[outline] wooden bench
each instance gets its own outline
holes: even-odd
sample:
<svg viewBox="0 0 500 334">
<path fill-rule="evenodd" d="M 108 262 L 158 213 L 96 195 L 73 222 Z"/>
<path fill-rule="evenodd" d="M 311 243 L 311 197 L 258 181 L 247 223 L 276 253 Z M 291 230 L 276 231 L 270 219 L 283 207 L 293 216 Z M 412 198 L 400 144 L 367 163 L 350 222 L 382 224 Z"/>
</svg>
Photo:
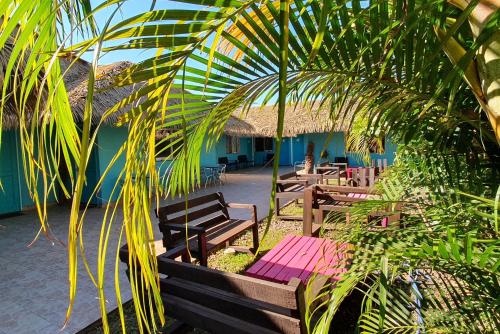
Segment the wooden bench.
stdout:
<svg viewBox="0 0 500 334">
<path fill-rule="evenodd" d="M 332 166 L 331 167 L 330 162 L 324 162 L 317 165 L 316 169 L 316 173 L 318 174 L 322 174 L 323 176 L 323 181 L 327 184 L 328 184 L 328 180 L 336 180 L 338 185 L 340 186 L 341 167 L 339 166 Z M 344 176 L 345 174 L 345 169 L 344 171 Z"/>
<path fill-rule="evenodd" d="M 182 255 L 184 261 L 188 261 L 186 249 L 186 229 L 188 233 L 188 241 L 190 254 L 199 260 L 201 265 L 206 266 L 208 254 L 221 248 L 247 230 L 251 229 L 253 236 L 253 250 L 257 249 L 259 245 L 258 235 L 257 210 L 255 205 L 248 204 L 226 203 L 222 194 L 219 192 L 187 200 L 187 214 L 186 205 L 184 201 L 159 208 L 156 212 L 159 219 L 159 228 L 163 235 L 163 245 L 171 255 Z M 228 208 L 249 209 L 253 218 L 247 220 L 231 219 L 228 212 Z"/>
<path fill-rule="evenodd" d="M 326 213 L 333 212 L 345 213 L 346 217 L 346 223 L 349 223 L 349 207 L 354 203 L 368 200 L 370 195 L 375 194 L 375 189 L 368 187 L 359 187 L 315 185 L 305 188 L 304 195 L 303 235 L 307 236 L 318 235 Z M 401 216 L 401 204 L 396 202 L 394 206 L 389 202 L 385 210 L 372 212 L 368 215 L 367 220 L 380 219 L 382 227 L 386 227 L 400 220 Z"/>
<path fill-rule="evenodd" d="M 325 212 L 335 211 L 336 212 L 346 213 L 346 219 L 349 220 L 348 213 L 349 207 L 353 203 L 367 200 L 367 195 L 374 193 L 373 188 L 361 187 L 335 186 L 320 185 L 314 185 L 305 189 L 304 194 L 303 227 L 303 234 L 306 236 L 318 235 L 320 229 L 325 216 Z"/>
<path fill-rule="evenodd" d="M 296 201 L 303 198 L 305 188 L 310 185 L 323 182 L 323 175 L 319 174 L 299 174 L 295 172 L 290 172 L 279 176 L 276 184 L 275 213 L 277 217 L 286 220 L 301 220 L 303 216 L 287 215 L 281 215 L 280 212 L 282 200 L 286 201 L 285 205 L 292 201 Z"/>
<path fill-rule="evenodd" d="M 283 333 L 292 334 L 307 333 L 305 323 L 305 302 L 304 285 L 300 279 L 294 277 L 287 285 L 275 283 L 242 275 L 223 272 L 216 270 L 183 262 L 179 262 L 160 255 L 157 259 L 161 293 L 165 315 L 177 319 L 171 327 L 185 329 L 178 322 L 214 333 L 228 334 L 239 333 L 245 333 L 252 334 L 256 333 L 271 334 Z M 125 245 L 120 251 L 120 259 L 128 265 L 128 251 Z M 130 269 L 126 272 L 130 276 Z M 149 300 L 146 296 L 142 300 Z"/>
</svg>

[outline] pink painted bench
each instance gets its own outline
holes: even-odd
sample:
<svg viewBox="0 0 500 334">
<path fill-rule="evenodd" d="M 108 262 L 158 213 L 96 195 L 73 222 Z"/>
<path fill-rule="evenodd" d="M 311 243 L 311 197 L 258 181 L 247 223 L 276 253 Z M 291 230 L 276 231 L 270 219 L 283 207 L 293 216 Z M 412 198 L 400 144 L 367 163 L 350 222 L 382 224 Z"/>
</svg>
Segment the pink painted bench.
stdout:
<svg viewBox="0 0 500 334">
<path fill-rule="evenodd" d="M 348 244 L 340 244 L 331 240 L 313 237 L 288 235 L 279 243 L 246 271 L 246 275 L 274 282 L 286 284 L 294 277 L 298 278 L 305 284 L 314 273 L 331 277 L 332 280 L 338 280 L 341 274 L 347 271 L 347 266 L 349 262 Z"/>
</svg>

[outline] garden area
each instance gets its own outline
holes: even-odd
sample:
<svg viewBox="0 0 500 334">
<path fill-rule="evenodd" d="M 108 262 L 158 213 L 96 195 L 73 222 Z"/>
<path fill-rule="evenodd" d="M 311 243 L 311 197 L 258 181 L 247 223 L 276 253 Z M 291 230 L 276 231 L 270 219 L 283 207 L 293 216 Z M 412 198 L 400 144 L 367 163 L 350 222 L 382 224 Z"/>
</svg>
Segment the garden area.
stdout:
<svg viewBox="0 0 500 334">
<path fill-rule="evenodd" d="M 359 1 L 281 0 L 166 0 L 162 1 L 100 0 L 4 0 L 0 1 L 0 268 L 1 309 L 0 334 L 14 333 L 272 333 L 498 333 L 500 326 L 500 239 L 500 2 L 496 0 Z"/>
</svg>

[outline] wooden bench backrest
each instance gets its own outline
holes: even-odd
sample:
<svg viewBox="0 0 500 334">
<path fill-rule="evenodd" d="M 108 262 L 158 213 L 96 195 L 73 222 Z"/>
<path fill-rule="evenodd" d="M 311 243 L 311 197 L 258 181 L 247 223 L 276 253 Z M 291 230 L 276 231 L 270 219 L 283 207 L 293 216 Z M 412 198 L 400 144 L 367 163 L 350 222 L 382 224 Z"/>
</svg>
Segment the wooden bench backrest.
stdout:
<svg viewBox="0 0 500 334">
<path fill-rule="evenodd" d="M 315 184 L 323 182 L 323 175 L 319 174 L 299 174 L 295 172 L 290 172 L 278 176 L 277 192 L 298 191 L 302 191 L 304 187 L 297 187 L 297 185 L 306 185 L 303 181 L 307 181 L 307 185 Z M 281 183 L 278 181 L 292 181 L 295 180 L 299 181 L 296 183 L 293 182 Z"/>
<path fill-rule="evenodd" d="M 298 179 L 298 174 L 295 172 L 290 172 L 278 176 L 278 179 L 281 180 Z"/>
<path fill-rule="evenodd" d="M 239 321 L 252 324 L 257 327 L 254 331 L 261 332 L 304 333 L 304 286 L 300 280 L 295 279 L 288 285 L 274 283 L 241 275 L 223 272 L 205 267 L 175 261 L 159 256 L 158 261 L 159 273 L 168 276 L 161 279 L 162 293 L 169 294 L 165 298 L 167 312 L 172 311 L 174 318 L 176 310 L 184 305 L 188 305 L 187 309 L 183 307 L 180 317 L 196 322 L 197 318 L 215 312 L 223 313 L 226 318 L 217 320 L 224 322 L 234 323 Z M 217 327 L 218 332 L 231 332 L 228 330 L 221 330 L 225 327 Z M 169 307 L 169 302 L 174 302 L 175 307 Z M 210 320 L 206 320 L 204 324 L 210 326 Z M 216 326 L 223 326 L 217 322 Z"/>
<path fill-rule="evenodd" d="M 230 219 L 228 211 L 222 193 L 218 192 L 195 198 L 189 199 L 187 205 L 187 215 L 186 212 L 186 202 L 184 201 L 161 207 L 156 211 L 159 221 L 160 230 L 164 236 L 164 241 L 166 248 L 169 243 L 178 241 L 170 235 L 170 231 L 162 227 L 168 224 L 185 224 L 187 219 L 188 224 L 198 221 L 192 225 L 208 227 L 229 219 Z M 203 219 L 204 217 L 210 217 L 204 220 Z"/>
<path fill-rule="evenodd" d="M 375 181 L 375 168 L 371 167 L 362 167 L 358 168 L 353 168 L 352 171 L 352 179 L 355 180 L 358 185 L 362 187 L 370 187 L 374 185 Z"/>
</svg>

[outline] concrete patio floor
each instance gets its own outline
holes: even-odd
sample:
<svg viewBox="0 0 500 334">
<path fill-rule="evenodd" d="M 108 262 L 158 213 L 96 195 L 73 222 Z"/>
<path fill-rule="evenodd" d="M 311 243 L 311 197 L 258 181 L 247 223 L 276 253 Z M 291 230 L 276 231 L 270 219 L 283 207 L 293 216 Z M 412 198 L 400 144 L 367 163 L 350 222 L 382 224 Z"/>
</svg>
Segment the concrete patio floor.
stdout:
<svg viewBox="0 0 500 334">
<path fill-rule="evenodd" d="M 97 290 L 86 273 L 81 258 L 78 264 L 79 270 L 77 296 L 72 316 L 68 325 L 61 332 L 68 300 L 67 256 L 66 247 L 55 241 L 49 241 L 43 236 L 29 248 L 28 244 L 34 239 L 39 227 L 35 212 L 25 212 L 19 216 L 1 219 L 0 224 L 0 334 L 47 333 L 74 333 L 101 317 Z M 227 183 L 222 186 L 214 186 L 199 190 L 190 196 L 195 196 L 216 191 L 222 191 L 227 202 L 253 203 L 257 205 L 259 220 L 266 216 L 269 208 L 269 196 L 271 188 L 271 168 L 252 168 L 227 174 Z M 98 243 L 104 209 L 89 209 L 83 229 L 87 256 L 91 269 L 95 275 L 97 265 Z M 106 282 L 105 288 L 109 312 L 117 306 L 114 290 L 114 257 L 117 249 L 113 249 L 117 244 L 121 226 L 117 223 L 112 226 L 110 241 L 110 252 L 105 272 Z M 69 208 L 54 206 L 49 209 L 49 223 L 55 236 L 65 243 L 67 236 L 67 225 L 69 217 Z M 123 266 L 121 267 L 119 277 L 122 288 L 122 301 L 130 300 L 130 293 Z M 235 210 L 231 213 L 234 218 L 249 218 L 249 214 L 243 210 Z M 285 168 L 279 173 L 288 172 L 292 168 Z M 120 221 L 119 215 L 116 221 Z"/>
</svg>

